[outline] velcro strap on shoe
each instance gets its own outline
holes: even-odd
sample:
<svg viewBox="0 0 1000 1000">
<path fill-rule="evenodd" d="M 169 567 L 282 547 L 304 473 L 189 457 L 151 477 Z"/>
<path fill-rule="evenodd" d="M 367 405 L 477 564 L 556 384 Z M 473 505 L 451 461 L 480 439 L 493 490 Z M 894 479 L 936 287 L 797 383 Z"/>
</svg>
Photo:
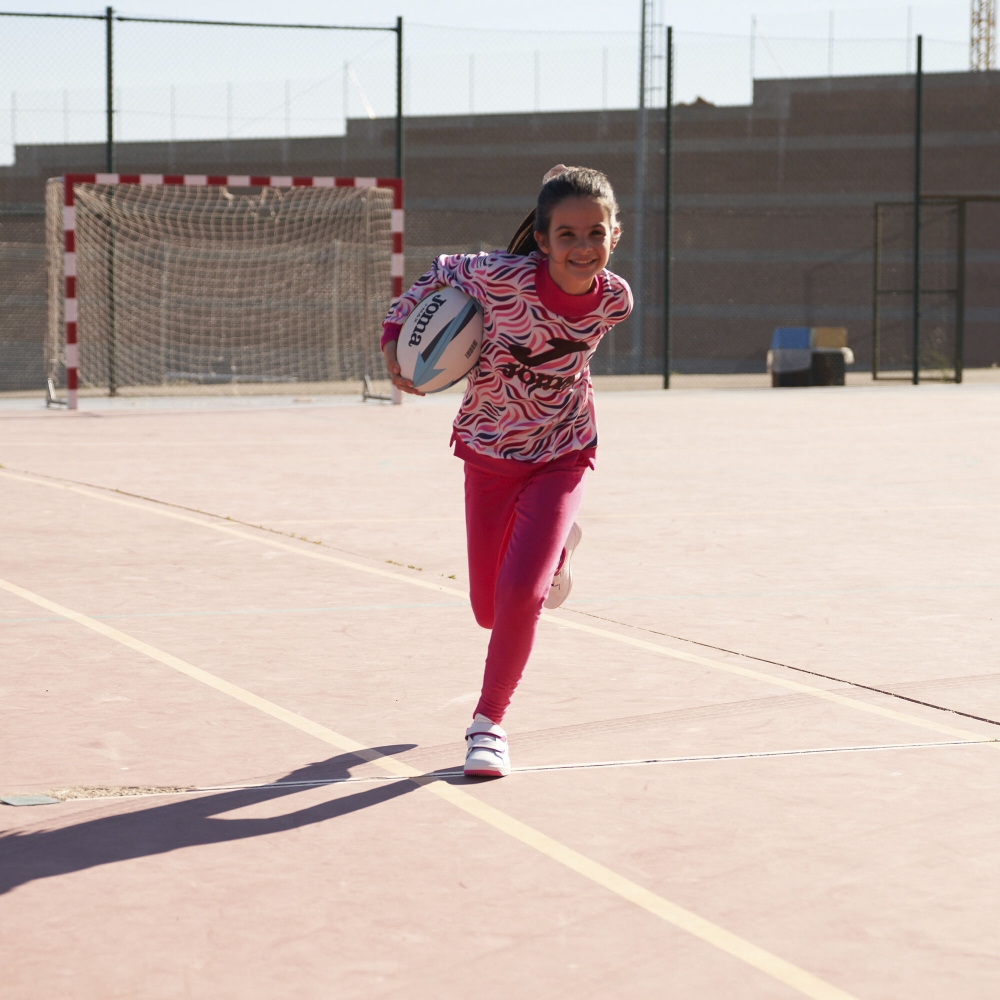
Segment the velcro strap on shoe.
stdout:
<svg viewBox="0 0 1000 1000">
<path fill-rule="evenodd" d="M 467 740 L 471 742 L 472 749 L 488 749 L 502 753 L 505 749 L 506 741 L 489 733 L 475 733 L 467 736 Z"/>
<path fill-rule="evenodd" d="M 466 733 L 466 739 L 481 735 L 487 735 L 494 736 L 501 739 L 506 740 L 506 732 L 501 726 L 491 723 L 481 722 L 477 719 Z"/>
</svg>

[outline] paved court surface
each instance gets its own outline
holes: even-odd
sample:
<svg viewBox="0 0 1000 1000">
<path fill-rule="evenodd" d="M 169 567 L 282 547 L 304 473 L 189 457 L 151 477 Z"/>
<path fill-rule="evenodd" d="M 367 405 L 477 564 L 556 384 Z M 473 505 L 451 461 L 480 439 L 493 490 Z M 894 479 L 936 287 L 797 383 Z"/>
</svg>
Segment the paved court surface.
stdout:
<svg viewBox="0 0 1000 1000">
<path fill-rule="evenodd" d="M 997 603 L 1000 596 L 1000 385 L 865 389 L 602 394 L 599 468 L 589 479 L 572 601 L 548 617 L 507 723 L 516 773 L 501 782 L 469 783 L 457 776 L 487 637 L 467 609 L 460 466 L 445 447 L 455 397 L 391 406 L 274 401 L 251 407 L 97 408 L 75 414 L 0 409 L 0 794 L 49 793 L 58 804 L 0 808 L 0 951 L 4 997 L 372 997 L 981 998 L 1000 996 L 1000 742 Z"/>
</svg>

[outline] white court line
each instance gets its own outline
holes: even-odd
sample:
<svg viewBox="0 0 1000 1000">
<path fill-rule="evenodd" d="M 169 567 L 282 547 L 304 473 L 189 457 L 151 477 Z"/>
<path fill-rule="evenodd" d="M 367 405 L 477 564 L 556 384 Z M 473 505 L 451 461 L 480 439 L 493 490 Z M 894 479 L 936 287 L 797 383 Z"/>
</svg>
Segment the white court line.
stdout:
<svg viewBox="0 0 1000 1000">
<path fill-rule="evenodd" d="M 986 737 L 974 740 L 964 740 L 893 744 L 878 744 L 752 752 L 706 755 L 696 755 L 662 758 L 650 758 L 614 761 L 603 761 L 529 766 L 512 769 L 512 773 L 595 768 L 611 768 L 666 764 L 691 763 L 832 754 L 979 745 L 997 742 Z"/>
<path fill-rule="evenodd" d="M 675 764 L 846 753 L 981 745 L 992 741 L 986 739 L 977 741 L 957 741 L 849 746 L 658 758 L 537 765 L 512 768 L 511 774 L 587 769 L 615 768 L 669 764 Z M 368 775 L 325 779 L 265 782 L 192 787 L 159 791 L 100 795 L 57 796 L 58 788 L 46 793 L 65 801 L 97 801 L 195 795 L 219 792 L 270 789 L 301 788 L 318 788 L 332 785 L 403 781 L 412 779 L 391 775 Z M 438 779 L 463 777 L 463 771 L 459 769 L 424 772 Z"/>
<path fill-rule="evenodd" d="M 857 711 L 903 723 L 964 740 L 981 742 L 983 734 L 906 713 L 879 705 L 866 703 L 841 694 L 739 665 L 717 660 L 590 625 L 549 612 L 542 612 L 541 620 L 569 629 L 609 640 L 661 656 L 713 669 L 806 695 Z M 416 587 L 457 596 L 468 602 L 468 592 L 428 580 L 338 557 L 316 550 L 315 543 L 305 542 L 294 544 L 267 536 L 267 527 L 261 527 L 262 534 L 251 534 L 225 523 L 204 520 L 215 515 L 194 516 L 160 506 L 160 502 L 147 498 L 142 502 L 107 495 L 94 488 L 84 488 L 27 474 L 16 474 L 0 468 L 0 476 L 38 486 L 42 486 L 141 511 L 308 558 Z M 993 745 L 1000 749 L 1000 741 Z"/>
<path fill-rule="evenodd" d="M 0 588 L 24 600 L 44 608 L 147 657 L 344 752 L 348 752 L 400 778 L 409 778 L 423 789 L 631 903 L 814 1000 L 857 1000 L 845 991 L 687 909 L 677 905 L 474 796 L 431 775 L 427 775 L 392 756 L 385 756 L 351 739 L 143 641 L 1 578 Z"/>
</svg>

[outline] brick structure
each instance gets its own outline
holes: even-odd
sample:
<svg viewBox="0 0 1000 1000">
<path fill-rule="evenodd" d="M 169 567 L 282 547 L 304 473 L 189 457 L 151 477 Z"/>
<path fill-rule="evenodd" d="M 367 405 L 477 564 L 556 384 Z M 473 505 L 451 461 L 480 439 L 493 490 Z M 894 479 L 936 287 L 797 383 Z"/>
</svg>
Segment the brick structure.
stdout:
<svg viewBox="0 0 1000 1000">
<path fill-rule="evenodd" d="M 873 203 L 912 198 L 913 82 L 907 75 L 756 81 L 752 106 L 716 107 L 701 101 L 675 110 L 674 365 L 678 371 L 761 371 L 774 326 L 846 326 L 861 369 L 870 366 Z M 620 197 L 625 234 L 611 266 L 630 279 L 636 262 L 632 225 L 636 112 L 620 111 L 409 118 L 406 122 L 407 279 L 415 277 L 436 252 L 502 247 L 533 201 L 542 173 L 558 161 L 596 166 L 609 174 Z M 132 172 L 381 175 L 393 172 L 393 120 L 352 120 L 343 138 L 124 143 L 117 146 L 117 169 Z M 924 188 L 926 193 L 1000 193 L 1000 72 L 925 75 Z M 0 344 L 21 343 L 21 355 L 44 326 L 44 281 L 32 280 L 23 253 L 15 267 L 10 244 L 41 244 L 41 217 L 28 214 L 42 203 L 45 178 L 66 172 L 103 169 L 103 145 L 18 147 L 15 166 L 0 170 L 0 232 L 0 297 L 19 281 L 21 312 L 15 325 L 7 308 L 0 317 Z M 658 371 L 660 363 L 663 109 L 649 112 L 645 330 L 619 328 L 602 351 L 597 368 L 603 371 Z M 1000 363 L 1000 206 L 969 207 L 966 365 Z"/>
</svg>

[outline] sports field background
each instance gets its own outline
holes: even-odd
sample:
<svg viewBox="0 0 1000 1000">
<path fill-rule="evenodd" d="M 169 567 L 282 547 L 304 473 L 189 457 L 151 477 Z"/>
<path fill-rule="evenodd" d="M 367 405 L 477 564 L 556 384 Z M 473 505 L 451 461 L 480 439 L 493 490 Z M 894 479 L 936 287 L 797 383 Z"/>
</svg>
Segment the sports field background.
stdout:
<svg viewBox="0 0 1000 1000">
<path fill-rule="evenodd" d="M 994 1000 L 1000 993 L 998 598 L 1000 594 L 1000 201 L 959 202 L 972 193 L 1000 199 L 996 71 L 968 71 L 968 4 L 797 11 L 692 5 L 675 13 L 671 267 L 672 377 L 664 392 L 666 4 L 612 0 L 581 25 L 550 24 L 556 4 L 529 13 L 515 0 L 479 28 L 422 24 L 402 0 L 406 280 L 416 279 L 434 255 L 505 247 L 554 162 L 581 163 L 607 171 L 620 199 L 624 236 L 611 263 L 636 289 L 635 314 L 606 338 L 594 360 L 601 445 L 581 512 L 572 597 L 542 619 L 537 646 L 507 719 L 514 773 L 500 782 L 466 781 L 460 771 L 488 638 L 468 609 L 461 466 L 447 446 L 459 389 L 396 406 L 360 401 L 361 380 L 248 384 L 227 341 L 187 385 L 84 386 L 77 413 L 43 406 L 46 376 L 65 384 L 47 291 L 61 287 L 63 262 L 45 250 L 45 182 L 68 171 L 108 171 L 105 95 L 112 86 L 115 170 L 157 174 L 385 177 L 395 173 L 395 35 L 114 21 L 113 81 L 105 58 L 106 20 L 1 16 L 0 95 L 0 996 L 7 998 L 387 998 L 773 1000 Z M 964 384 L 872 383 L 873 303 L 884 288 L 882 371 L 910 377 L 916 34 L 923 36 L 922 195 L 940 197 L 922 216 L 921 377 L 951 379 L 964 319 Z M 855 358 L 843 387 L 771 390 L 764 360 L 775 326 L 845 326 Z M 178 0 L 170 16 L 235 17 L 211 0 L 195 10 Z M 647 13 L 645 84 L 639 85 L 639 9 Z M 881 240 L 874 240 L 875 205 L 888 202 Z M 395 22 L 378 0 L 364 16 Z"/>
<path fill-rule="evenodd" d="M 909 371 L 911 254 L 915 132 L 915 35 L 924 38 L 923 195 L 1000 194 L 995 117 L 997 73 L 968 71 L 968 5 L 954 2 L 932 8 L 820 11 L 739 13 L 732 3 L 717 23 L 693 25 L 702 8 L 678 11 L 674 22 L 672 367 L 682 375 L 759 375 L 776 326 L 845 326 L 858 373 L 871 370 L 875 202 L 902 202 L 881 251 L 888 286 L 902 293 L 883 300 L 883 370 Z M 424 24 L 406 13 L 403 74 L 406 279 L 413 281 L 437 254 L 503 248 L 536 197 L 540 176 L 556 162 L 585 163 L 609 174 L 621 203 L 624 235 L 611 264 L 637 292 L 635 314 L 603 342 L 593 364 L 598 374 L 652 374 L 663 370 L 665 22 L 669 9 L 649 3 L 645 112 L 639 115 L 639 3 L 598 31 L 592 21 L 568 30 L 468 30 Z M 114 21 L 115 170 L 142 173 L 388 176 L 395 172 L 395 35 L 129 22 Z M 104 132 L 104 22 L 4 16 L 6 58 L 0 65 L 0 125 L 0 208 L 0 390 L 42 389 L 47 375 L 60 387 L 64 371 L 56 350 L 43 348 L 47 318 L 43 191 L 48 177 L 108 170 Z M 1000 204 L 970 203 L 966 229 L 964 338 L 966 367 L 998 365 Z M 922 366 L 928 374 L 950 374 L 957 334 L 958 212 L 924 210 L 922 287 L 944 291 L 923 297 Z M 226 375 L 234 358 L 220 347 L 210 377 Z M 537 29 L 558 5 L 537 11 Z"/>
</svg>

